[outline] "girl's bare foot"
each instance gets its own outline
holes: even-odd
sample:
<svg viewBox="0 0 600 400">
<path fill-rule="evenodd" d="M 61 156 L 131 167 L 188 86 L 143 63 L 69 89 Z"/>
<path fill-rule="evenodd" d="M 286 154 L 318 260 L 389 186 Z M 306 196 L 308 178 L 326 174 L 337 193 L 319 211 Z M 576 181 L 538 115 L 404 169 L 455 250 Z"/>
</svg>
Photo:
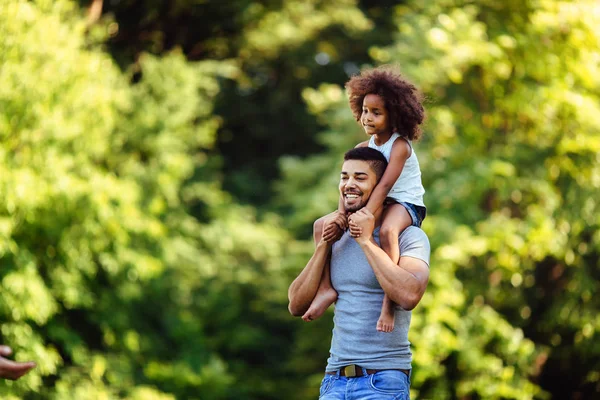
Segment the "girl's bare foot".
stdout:
<svg viewBox="0 0 600 400">
<path fill-rule="evenodd" d="M 393 331 L 395 323 L 394 324 L 395 316 L 395 305 L 386 294 L 384 297 L 381 312 L 376 327 L 377 331 L 384 332 L 388 333 Z"/>
<path fill-rule="evenodd" d="M 337 298 L 337 293 L 334 289 L 330 287 L 329 289 L 323 290 L 319 290 L 307 312 L 302 316 L 302 319 L 307 322 L 309 322 L 318 318 L 323 314 L 330 305 L 334 303 Z"/>
<path fill-rule="evenodd" d="M 391 315 L 383 310 L 382 311 L 382 312 L 377 323 L 377 331 L 384 332 L 388 333 L 393 331 L 394 327 L 394 318 L 393 314 Z"/>
</svg>

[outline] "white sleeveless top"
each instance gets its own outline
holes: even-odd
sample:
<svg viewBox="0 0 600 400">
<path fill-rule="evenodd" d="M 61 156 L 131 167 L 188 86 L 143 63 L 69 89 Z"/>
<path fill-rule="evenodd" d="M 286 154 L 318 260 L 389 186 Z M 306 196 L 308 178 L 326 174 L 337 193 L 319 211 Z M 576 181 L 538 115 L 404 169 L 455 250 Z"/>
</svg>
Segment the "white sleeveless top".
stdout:
<svg viewBox="0 0 600 400">
<path fill-rule="evenodd" d="M 423 196 L 425 192 L 421 179 L 421 174 L 418 160 L 413 148 L 411 142 L 407 140 L 411 148 L 411 155 L 406 161 L 402 171 L 400 175 L 387 196 L 392 198 L 398 202 L 406 202 L 425 207 L 423 200 Z M 375 144 L 375 136 L 371 136 L 368 147 L 378 150 L 382 153 L 389 163 L 393 144 L 397 138 L 404 140 L 398 133 L 394 133 L 389 140 L 380 146 Z"/>
</svg>

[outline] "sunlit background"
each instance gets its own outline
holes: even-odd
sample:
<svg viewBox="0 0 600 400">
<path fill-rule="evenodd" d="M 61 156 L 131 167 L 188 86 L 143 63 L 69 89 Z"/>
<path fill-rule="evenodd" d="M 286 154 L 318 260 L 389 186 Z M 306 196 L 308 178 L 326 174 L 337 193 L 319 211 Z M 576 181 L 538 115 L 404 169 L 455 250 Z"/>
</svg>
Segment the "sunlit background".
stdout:
<svg viewBox="0 0 600 400">
<path fill-rule="evenodd" d="M 334 0 L 173 0 L 0 0 L 0 341 L 13 347 L 16 359 L 37 361 L 37 368 L 17 382 L 0 381 L 1 399 L 266 400 L 316 400 L 330 344 L 332 312 L 308 325 L 287 313 L 287 286 L 310 258 L 312 221 L 336 208 L 338 171 L 343 152 L 366 138 L 352 117 L 343 87 L 349 76 L 370 65 L 396 64 L 426 95 L 427 120 L 422 141 L 416 144 L 423 175 L 428 216 L 423 227 L 432 242 L 431 280 L 423 301 L 414 311 L 410 334 L 414 355 L 411 396 L 415 399 L 600 399 L 600 4 L 595 0 L 570 1 Z"/>
</svg>

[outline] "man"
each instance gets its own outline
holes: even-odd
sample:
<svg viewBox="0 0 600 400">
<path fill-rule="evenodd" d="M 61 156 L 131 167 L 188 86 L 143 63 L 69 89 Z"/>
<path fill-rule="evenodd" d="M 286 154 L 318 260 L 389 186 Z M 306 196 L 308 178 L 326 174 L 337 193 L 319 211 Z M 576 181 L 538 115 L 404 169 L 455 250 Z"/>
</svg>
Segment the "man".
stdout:
<svg viewBox="0 0 600 400">
<path fill-rule="evenodd" d="M 11 360 L 4 358 L 4 356 L 9 356 L 12 352 L 11 348 L 4 345 L 0 345 L 0 378 L 4 378 L 12 380 L 17 380 L 28 372 L 35 367 L 35 363 L 31 362 L 25 362 L 23 363 L 11 361 Z"/>
<path fill-rule="evenodd" d="M 334 313 L 334 326 L 330 352 L 325 375 L 320 388 L 320 400 L 343 399 L 347 400 L 396 399 L 409 397 L 410 375 L 412 357 L 408 335 L 412 309 L 418 304 L 424 293 L 429 279 L 429 242 L 424 232 L 417 227 L 409 227 L 400 234 L 399 241 L 400 259 L 397 266 L 378 245 L 378 236 L 383 210 L 378 210 L 375 215 L 363 208 L 387 165 L 385 158 L 379 151 L 366 147 L 349 150 L 344 157 L 339 188 L 344 204 L 345 211 L 352 214 L 348 220 L 353 232 L 361 231 L 353 238 L 350 231 L 333 236 L 323 232 L 331 232 L 333 225 L 344 226 L 344 218 L 337 211 L 325 217 L 322 224 L 315 224 L 314 237 L 316 248 L 309 262 L 289 287 L 289 311 L 295 316 L 304 315 L 317 295 L 321 278 L 330 269 L 331 283 L 337 292 L 337 300 Z M 390 333 L 376 331 L 376 326 L 385 292 L 399 306 L 395 312 L 395 330 Z"/>
</svg>

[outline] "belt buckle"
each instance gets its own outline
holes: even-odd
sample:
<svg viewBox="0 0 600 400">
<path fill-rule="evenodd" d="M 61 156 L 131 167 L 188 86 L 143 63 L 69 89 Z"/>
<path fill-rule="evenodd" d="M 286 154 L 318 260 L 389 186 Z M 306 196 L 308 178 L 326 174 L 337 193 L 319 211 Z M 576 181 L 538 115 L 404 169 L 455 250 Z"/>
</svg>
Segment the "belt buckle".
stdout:
<svg viewBox="0 0 600 400">
<path fill-rule="evenodd" d="M 357 376 L 356 369 L 356 365 L 350 365 L 343 368 L 344 372 L 344 375 L 347 377 L 355 377 Z"/>
</svg>

